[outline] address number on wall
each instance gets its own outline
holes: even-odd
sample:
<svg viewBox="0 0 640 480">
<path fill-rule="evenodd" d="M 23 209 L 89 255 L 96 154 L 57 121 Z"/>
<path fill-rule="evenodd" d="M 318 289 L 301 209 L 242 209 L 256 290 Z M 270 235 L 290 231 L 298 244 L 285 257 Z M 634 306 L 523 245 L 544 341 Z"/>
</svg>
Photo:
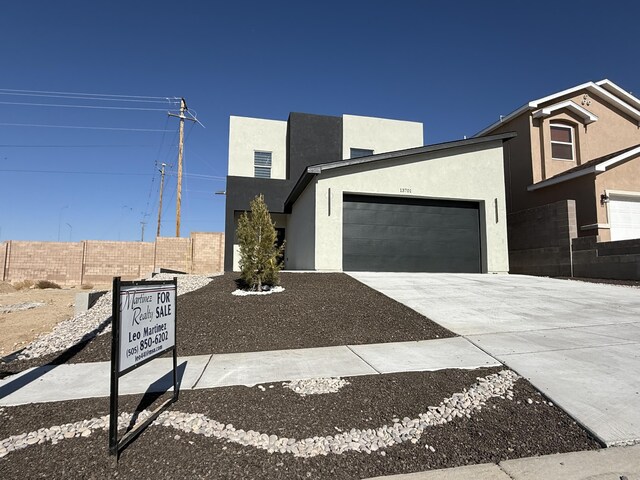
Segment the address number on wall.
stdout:
<svg viewBox="0 0 640 480">
<path fill-rule="evenodd" d="M 411 188 L 400 188 L 400 193 L 412 193 Z"/>
</svg>

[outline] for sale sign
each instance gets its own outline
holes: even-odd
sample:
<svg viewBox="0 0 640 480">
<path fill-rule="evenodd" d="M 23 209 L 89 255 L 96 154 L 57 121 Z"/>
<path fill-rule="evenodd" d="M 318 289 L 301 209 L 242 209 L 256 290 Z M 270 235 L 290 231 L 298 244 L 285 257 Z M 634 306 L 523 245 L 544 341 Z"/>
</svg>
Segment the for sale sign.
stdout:
<svg viewBox="0 0 640 480">
<path fill-rule="evenodd" d="M 176 294 L 175 283 L 160 285 L 139 285 L 121 286 L 119 303 L 120 313 L 120 336 L 119 369 L 120 373 L 130 369 L 150 358 L 161 354 L 175 346 L 175 328 Z"/>
<path fill-rule="evenodd" d="M 178 400 L 179 389 L 177 363 L 176 330 L 177 306 L 176 302 L 177 290 L 177 277 L 170 281 L 143 281 L 123 282 L 117 276 L 113 282 L 111 371 L 109 441 L 109 452 L 118 458 L 119 451 L 129 443 L 143 430 L 149 425 L 171 404 Z M 172 351 L 173 355 L 172 362 L 173 396 L 153 411 L 146 419 L 129 431 L 119 440 L 118 435 L 118 412 L 119 378 L 167 351 Z M 160 369 L 157 374 L 161 377 L 166 373 Z"/>
</svg>

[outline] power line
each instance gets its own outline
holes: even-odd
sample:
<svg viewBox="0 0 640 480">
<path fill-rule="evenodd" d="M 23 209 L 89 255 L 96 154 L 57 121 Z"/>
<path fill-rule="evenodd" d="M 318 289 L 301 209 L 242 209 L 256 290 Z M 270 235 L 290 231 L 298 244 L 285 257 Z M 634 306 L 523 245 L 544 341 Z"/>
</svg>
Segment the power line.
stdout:
<svg viewBox="0 0 640 480">
<path fill-rule="evenodd" d="M 59 104 L 38 103 L 26 102 L 12 102 L 0 101 L 0 104 L 5 105 L 13 105 L 28 106 L 45 107 L 68 108 L 83 108 L 94 109 L 117 110 L 124 110 L 147 111 L 166 111 L 166 109 L 156 108 L 127 107 L 113 106 L 85 105 Z"/>
<path fill-rule="evenodd" d="M 154 147 L 157 145 L 145 144 L 88 144 L 82 145 L 60 144 L 43 145 L 11 144 L 0 144 L 0 148 L 137 148 L 141 147 L 148 148 Z"/>
<path fill-rule="evenodd" d="M 99 97 L 115 98 L 134 99 L 151 99 L 168 101 L 173 100 L 181 100 L 177 97 L 144 96 L 132 95 L 120 95 L 110 94 L 71 92 L 49 91 L 28 90 L 18 89 L 8 89 L 0 88 L 0 91 L 5 92 L 30 93 L 43 94 L 77 95 L 81 95 Z"/>
<path fill-rule="evenodd" d="M 103 172 L 81 171 L 74 171 L 52 170 L 39 170 L 17 169 L 0 169 L 1 172 L 22 173 L 29 173 L 52 174 L 72 174 L 95 175 L 106 175 L 129 176 L 147 176 L 152 174 L 142 173 L 120 172 Z"/>
<path fill-rule="evenodd" d="M 151 100 L 129 99 L 105 98 L 90 96 L 55 95 L 35 93 L 20 93 L 8 92 L 0 90 L 0 95 L 15 96 L 19 96 L 49 98 L 59 98 L 79 100 L 105 101 L 116 102 L 154 103 L 163 104 L 167 103 L 172 104 L 180 104 L 179 100 L 173 100 L 168 98 L 163 100 Z"/>
<path fill-rule="evenodd" d="M 153 176 L 157 174 L 153 173 L 141 173 L 119 172 L 106 172 L 84 171 L 51 170 L 23 169 L 0 169 L 0 172 L 21 173 L 59 174 L 75 174 L 98 175 L 112 175 L 129 176 L 127 175 L 136 176 Z M 185 175 L 190 177 L 207 178 L 222 181 L 227 179 L 224 177 L 218 177 L 200 174 L 189 173 Z M 178 174 L 168 172 L 165 174 L 174 176 Z"/>
<path fill-rule="evenodd" d="M 203 174 L 198 174 L 190 173 L 186 176 L 208 179 L 219 180 L 226 180 L 226 177 L 220 176 L 215 176 Z M 167 173 L 167 175 L 172 175 L 170 176 L 178 175 L 175 173 Z"/>
<path fill-rule="evenodd" d="M 84 126 L 53 125 L 47 124 L 32 124 L 10 123 L 0 123 L 0 126 L 34 127 L 41 128 L 61 128 L 80 129 L 101 130 L 124 131 L 151 132 L 158 132 L 171 131 L 173 130 L 151 129 L 132 128 L 112 127 Z"/>
</svg>

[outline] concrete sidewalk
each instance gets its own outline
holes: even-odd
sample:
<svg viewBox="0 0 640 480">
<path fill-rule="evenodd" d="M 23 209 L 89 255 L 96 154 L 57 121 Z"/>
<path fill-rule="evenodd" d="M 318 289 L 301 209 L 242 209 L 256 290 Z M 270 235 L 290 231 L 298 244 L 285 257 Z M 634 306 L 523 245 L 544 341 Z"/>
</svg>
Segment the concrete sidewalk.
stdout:
<svg viewBox="0 0 640 480">
<path fill-rule="evenodd" d="M 441 325 L 461 335 L 524 377 L 608 446 L 640 442 L 640 296 L 640 289 L 583 282 L 517 275 L 390 273 L 363 273 L 351 273 L 354 278 L 421 313 Z"/>
<path fill-rule="evenodd" d="M 341 377 L 415 371 L 431 371 L 452 368 L 474 369 L 479 367 L 500 366 L 499 362 L 462 337 L 443 339 L 377 344 L 226 354 L 205 355 L 179 358 L 178 367 L 181 390 L 201 389 L 235 385 L 249 385 L 298 379 L 325 377 Z M 68 364 L 33 368 L 0 381 L 0 406 L 5 406 L 110 396 L 110 362 L 98 363 Z M 172 387 L 172 358 L 159 358 L 120 378 L 120 394 L 126 394 L 165 391 Z"/>
<path fill-rule="evenodd" d="M 518 459 L 504 461 L 497 464 L 482 464 L 408 474 L 371 478 L 367 480 L 521 480 L 620 480 L 625 478 L 629 480 L 640 480 L 640 445 L 626 447 L 616 447 L 594 451 L 576 452 Z"/>
</svg>

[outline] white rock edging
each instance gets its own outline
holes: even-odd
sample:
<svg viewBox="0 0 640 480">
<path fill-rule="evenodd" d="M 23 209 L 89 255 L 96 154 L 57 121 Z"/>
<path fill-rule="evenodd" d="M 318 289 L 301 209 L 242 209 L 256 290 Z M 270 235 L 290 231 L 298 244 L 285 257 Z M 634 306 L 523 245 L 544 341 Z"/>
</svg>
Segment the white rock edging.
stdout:
<svg viewBox="0 0 640 480">
<path fill-rule="evenodd" d="M 50 333 L 42 335 L 32 342 L 18 354 L 17 359 L 21 360 L 35 358 L 67 349 L 81 342 L 111 331 L 112 296 L 112 292 L 108 292 L 100 297 L 91 309 L 56 325 Z M 212 277 L 192 275 L 170 274 L 158 274 L 152 280 L 171 280 L 176 276 L 178 280 L 178 296 L 203 287 L 212 281 Z"/>
<path fill-rule="evenodd" d="M 345 386 L 351 384 L 346 380 L 328 377 L 330 378 L 319 378 L 299 380 L 295 380 L 282 383 L 283 387 L 293 390 L 296 393 L 302 396 L 317 394 L 336 393 Z"/>
<path fill-rule="evenodd" d="M 282 286 L 276 286 L 267 290 L 259 291 L 250 291 L 246 290 L 238 289 L 232 292 L 232 295 L 237 296 L 261 295 L 268 295 L 274 293 L 279 293 L 285 290 Z"/>
<path fill-rule="evenodd" d="M 513 386 L 519 377 L 514 371 L 504 370 L 498 373 L 479 378 L 477 383 L 460 393 L 456 393 L 445 399 L 436 407 L 428 407 L 427 412 L 420 414 L 414 419 L 405 418 L 375 429 L 358 430 L 354 429 L 334 435 L 320 437 L 316 436 L 299 440 L 248 430 L 236 429 L 230 424 L 224 424 L 209 418 L 202 414 L 173 411 L 164 412 L 153 424 L 174 428 L 181 431 L 222 439 L 245 446 L 252 446 L 272 453 L 276 452 L 292 454 L 296 457 L 314 457 L 319 455 L 340 454 L 349 451 L 371 453 L 407 441 L 417 443 L 425 430 L 430 427 L 448 423 L 459 417 L 470 418 L 471 414 L 479 410 L 492 398 L 502 398 L 513 399 Z M 108 415 L 103 417 L 55 426 L 13 436 L 0 440 L 0 459 L 9 453 L 36 444 L 41 444 L 49 441 L 54 444 L 66 438 L 83 437 L 91 435 L 92 431 L 100 429 L 107 430 L 109 422 Z M 125 428 L 131 423 L 132 414 L 122 413 L 118 419 L 118 428 Z M 138 421 L 142 421 L 149 416 L 150 412 L 145 410 L 139 414 Z M 436 450 L 432 447 L 428 447 L 431 452 Z"/>
</svg>

